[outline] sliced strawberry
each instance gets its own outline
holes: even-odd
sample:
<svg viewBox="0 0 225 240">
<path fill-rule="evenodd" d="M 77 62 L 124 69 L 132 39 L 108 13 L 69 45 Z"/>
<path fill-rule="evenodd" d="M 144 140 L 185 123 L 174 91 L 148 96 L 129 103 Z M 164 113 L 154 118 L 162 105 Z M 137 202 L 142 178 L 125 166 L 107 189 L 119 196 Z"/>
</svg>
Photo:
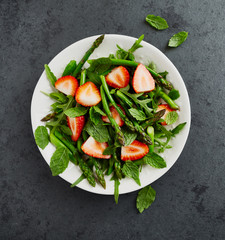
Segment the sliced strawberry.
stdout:
<svg viewBox="0 0 225 240">
<path fill-rule="evenodd" d="M 134 140 L 131 144 L 127 146 L 123 146 L 121 149 L 121 160 L 125 161 L 128 160 L 136 160 L 141 158 L 145 156 L 149 151 L 149 149 L 147 145 L 143 143 L 136 140 Z"/>
<path fill-rule="evenodd" d="M 110 155 L 103 155 L 103 151 L 108 147 L 108 143 L 104 142 L 104 143 L 97 142 L 94 138 L 90 136 L 82 145 L 81 148 L 85 154 L 86 154 L 90 156 L 98 158 L 108 159 L 112 156 Z"/>
<path fill-rule="evenodd" d="M 112 115 L 112 116 L 115 120 L 116 122 L 119 126 L 123 126 L 124 122 L 117 111 L 114 106 L 112 106 L 110 107 L 110 111 Z M 102 120 L 105 122 L 110 123 L 110 122 L 107 116 L 102 116 Z M 122 110 L 125 115 L 125 112 L 122 107 L 118 104 L 117 104 Z"/>
<path fill-rule="evenodd" d="M 78 83 L 77 79 L 72 76 L 66 76 L 59 78 L 55 83 L 55 88 L 61 92 L 67 95 L 75 96 L 76 91 L 78 87 Z"/>
<path fill-rule="evenodd" d="M 87 82 L 79 87 L 78 88 L 76 94 L 76 101 L 80 104 L 84 106 L 93 106 L 98 104 L 101 100 L 101 96 L 99 91 L 95 84 L 91 82 Z"/>
<path fill-rule="evenodd" d="M 139 64 L 136 69 L 134 73 L 133 79 L 132 82 L 133 88 L 136 93 L 146 92 L 150 92 L 150 91 L 154 90 L 155 86 L 155 81 L 150 73 L 147 69 L 143 64 Z"/>
<path fill-rule="evenodd" d="M 124 67 L 122 66 L 121 66 L 114 68 L 106 77 L 106 81 L 109 86 L 116 88 L 122 88 L 126 87 L 129 83 L 130 77 L 128 70 Z"/>
<path fill-rule="evenodd" d="M 67 121 L 68 125 L 72 132 L 72 136 L 71 137 L 73 141 L 77 141 L 80 136 L 81 133 L 85 123 L 85 117 L 83 116 L 78 116 L 80 117 L 75 117 L 73 118 L 67 117 Z"/>
<path fill-rule="evenodd" d="M 176 111 L 176 110 L 170 108 L 168 104 L 162 104 L 158 106 L 157 111 L 157 112 L 161 110 L 165 109 L 166 111 L 162 118 L 163 119 L 165 119 L 166 116 L 169 112 Z M 167 125 L 165 121 L 160 123 L 162 124 L 160 125 Z"/>
</svg>

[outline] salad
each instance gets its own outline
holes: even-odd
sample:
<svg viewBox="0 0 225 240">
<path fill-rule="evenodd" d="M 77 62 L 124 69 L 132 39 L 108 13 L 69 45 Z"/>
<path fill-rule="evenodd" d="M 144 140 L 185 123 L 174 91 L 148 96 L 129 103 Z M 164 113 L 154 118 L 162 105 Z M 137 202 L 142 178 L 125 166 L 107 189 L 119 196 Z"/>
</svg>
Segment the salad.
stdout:
<svg viewBox="0 0 225 240">
<path fill-rule="evenodd" d="M 133 178 L 137 184 L 141 185 L 139 175 L 143 165 L 149 165 L 155 168 L 166 168 L 166 162 L 159 154 L 172 147 L 168 143 L 182 130 L 186 123 L 179 124 L 173 129 L 168 129 L 167 125 L 175 124 L 178 119 L 179 106 L 174 102 L 180 95 L 178 90 L 174 89 L 171 83 L 166 79 L 168 72 L 157 73 L 156 65 L 152 62 L 147 65 L 136 62 L 134 54 L 135 50 L 140 48 L 144 35 L 134 42 L 129 50 L 125 50 L 117 45 L 118 50 L 108 57 L 93 59 L 88 59 L 94 50 L 103 42 L 104 35 L 97 38 L 78 64 L 73 59 L 69 63 L 58 80 L 47 65 L 45 65 L 46 74 L 55 91 L 49 93 L 42 92 L 56 102 L 51 105 L 51 112 L 40 120 L 45 122 L 45 126 L 39 126 L 35 131 L 35 139 L 38 146 L 43 150 L 51 142 L 56 148 L 50 162 L 50 168 L 53 176 L 57 176 L 66 170 L 70 161 L 81 169 L 81 175 L 70 187 L 74 187 L 82 181 L 88 181 L 90 185 L 94 187 L 99 184 L 106 189 L 105 175 L 112 175 L 111 179 L 114 183 L 114 192 L 116 204 L 118 202 L 120 181 L 124 178 Z M 140 212 L 144 211 L 143 204 L 143 195 L 150 194 L 150 205 L 154 200 L 155 192 L 149 185 L 138 193 L 137 206 Z M 88 68 L 83 67 L 86 62 L 90 64 Z"/>
</svg>

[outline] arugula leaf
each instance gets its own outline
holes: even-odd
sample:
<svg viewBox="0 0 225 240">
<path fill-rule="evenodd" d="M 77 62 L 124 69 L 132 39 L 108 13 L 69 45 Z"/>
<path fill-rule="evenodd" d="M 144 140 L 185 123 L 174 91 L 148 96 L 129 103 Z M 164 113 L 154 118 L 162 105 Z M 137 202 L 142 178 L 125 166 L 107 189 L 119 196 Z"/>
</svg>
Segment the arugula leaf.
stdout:
<svg viewBox="0 0 225 240">
<path fill-rule="evenodd" d="M 121 129 L 124 136 L 125 144 L 125 146 L 127 146 L 131 144 L 137 137 L 138 133 L 136 132 L 132 132 L 129 128 L 125 127 L 124 127 Z"/>
<path fill-rule="evenodd" d="M 133 163 L 132 161 L 128 160 L 128 162 L 127 160 L 123 166 L 122 171 L 124 175 L 130 178 L 133 178 L 137 184 L 141 186 L 140 180 L 139 177 L 139 170 L 138 166 Z"/>
<path fill-rule="evenodd" d="M 53 92 L 49 94 L 49 97 L 53 99 L 54 99 L 59 102 L 64 103 L 68 102 L 68 98 L 62 93 L 58 92 Z"/>
<path fill-rule="evenodd" d="M 90 136 L 91 136 L 97 141 L 102 143 L 103 142 L 108 142 L 109 139 L 109 135 L 107 127 L 101 123 L 101 122 L 96 125 L 91 121 L 89 119 L 86 125 L 85 124 L 84 130 L 86 130 Z"/>
<path fill-rule="evenodd" d="M 72 136 L 72 132 L 70 128 L 68 126 L 62 125 L 61 124 L 60 129 L 61 131 L 67 135 Z"/>
<path fill-rule="evenodd" d="M 118 204 L 119 194 L 119 188 L 120 182 L 117 176 L 116 175 L 115 173 L 111 179 L 110 178 L 111 181 L 114 180 L 114 195 L 115 203 Z"/>
<path fill-rule="evenodd" d="M 137 120 L 139 121 L 143 121 L 146 120 L 146 116 L 144 112 L 140 110 L 134 108 L 130 108 L 129 111 L 132 116 L 133 117 Z"/>
<path fill-rule="evenodd" d="M 169 41 L 168 46 L 171 47 L 177 47 L 183 43 L 186 39 L 188 35 L 188 32 L 183 31 L 181 32 L 180 32 L 172 36 Z"/>
<path fill-rule="evenodd" d="M 143 159 L 145 163 L 146 164 L 147 164 L 155 168 L 165 168 L 167 166 L 165 161 L 161 156 L 154 152 L 150 153 L 149 153 L 143 157 Z"/>
<path fill-rule="evenodd" d="M 64 172 L 67 167 L 69 163 L 70 158 L 69 157 L 69 153 L 68 149 L 61 147 L 59 148 L 56 149 L 56 150 L 53 154 L 51 158 L 50 164 L 50 168 L 52 172 L 52 175 L 55 176 L 59 175 L 60 173 Z"/>
<path fill-rule="evenodd" d="M 180 96 L 179 91 L 175 89 L 173 89 L 169 92 L 168 96 L 173 100 L 175 100 L 179 98 Z"/>
<path fill-rule="evenodd" d="M 80 106 L 79 106 L 77 107 L 76 107 L 68 109 L 64 112 L 67 116 L 72 118 L 82 116 L 86 114 L 88 110 L 88 108 Z"/>
<path fill-rule="evenodd" d="M 150 206 L 151 206 L 151 205 L 155 200 L 156 193 L 154 189 L 149 185 L 150 186 L 147 186 L 140 190 L 137 197 L 136 202 L 136 206 L 140 213 L 141 213 Z"/>
<path fill-rule="evenodd" d="M 128 52 L 132 53 L 139 48 L 143 47 L 144 46 L 140 45 L 141 42 L 144 38 L 144 34 L 140 36 L 138 40 L 136 40 L 134 44 L 132 46 L 128 51 Z"/>
<path fill-rule="evenodd" d="M 176 111 L 172 111 L 172 112 L 167 113 L 165 119 L 165 120 L 168 126 L 169 125 L 170 125 L 176 122 L 178 118 L 178 113 Z"/>
<path fill-rule="evenodd" d="M 106 115 L 97 105 L 92 107 L 94 108 L 94 110 L 98 113 L 103 116 L 107 116 Z"/>
<path fill-rule="evenodd" d="M 129 87 L 125 87 L 127 88 L 121 88 L 120 91 L 132 99 L 135 103 L 136 104 L 141 106 L 145 111 L 147 115 L 148 116 L 152 116 L 152 112 L 151 114 L 152 109 L 147 105 L 150 101 L 151 103 L 151 99 L 147 98 L 149 99 L 139 100 L 141 99 L 137 99 L 145 93 L 134 94 L 128 93 Z"/>
<path fill-rule="evenodd" d="M 46 64 L 43 66 L 45 67 L 46 75 L 49 80 L 51 83 L 53 87 L 55 87 L 55 83 L 57 80 L 57 79 L 53 73 L 51 71 L 48 65 Z"/>
<path fill-rule="evenodd" d="M 177 126 L 173 129 L 172 128 L 171 132 L 173 135 L 173 137 L 177 134 L 183 129 L 186 124 L 186 122 L 182 123 Z"/>
<path fill-rule="evenodd" d="M 38 126 L 36 130 L 35 131 L 35 140 L 37 145 L 42 149 L 43 149 L 47 146 L 49 142 L 49 138 L 47 128 L 43 126 Z"/>
<path fill-rule="evenodd" d="M 74 71 L 77 65 L 75 60 L 71 60 L 67 65 L 62 75 L 63 76 L 65 76 L 72 75 L 72 74 Z"/>
<path fill-rule="evenodd" d="M 168 28 L 169 27 L 166 20 L 163 18 L 159 16 L 151 15 L 147 15 L 146 20 L 151 26 L 158 30 L 163 30 Z"/>
</svg>

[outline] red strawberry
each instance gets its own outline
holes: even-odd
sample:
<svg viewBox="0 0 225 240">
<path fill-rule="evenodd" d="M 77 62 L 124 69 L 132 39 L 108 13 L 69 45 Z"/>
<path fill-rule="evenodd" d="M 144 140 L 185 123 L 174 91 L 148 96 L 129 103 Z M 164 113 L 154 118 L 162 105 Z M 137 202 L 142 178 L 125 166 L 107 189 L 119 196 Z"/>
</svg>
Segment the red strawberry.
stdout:
<svg viewBox="0 0 225 240">
<path fill-rule="evenodd" d="M 128 71 L 125 67 L 121 66 L 114 68 L 106 77 L 106 81 L 109 86 L 116 88 L 122 88 L 126 87 L 129 83 L 130 76 Z"/>
<path fill-rule="evenodd" d="M 111 114 L 112 112 L 112 117 L 114 118 L 116 122 L 119 126 L 123 126 L 124 122 L 117 111 L 114 106 L 111 106 L 110 109 Z M 105 122 L 110 123 L 110 122 L 107 116 L 102 116 L 102 120 Z M 125 112 L 122 107 L 118 104 L 117 104 L 122 110 L 125 115 Z"/>
<path fill-rule="evenodd" d="M 72 136 L 71 137 L 73 141 L 77 141 L 80 136 L 81 133 L 85 123 L 85 117 L 83 116 L 78 116 L 80 117 L 75 117 L 73 118 L 67 117 L 67 121 L 68 125 L 72 132 Z"/>
<path fill-rule="evenodd" d="M 59 78 L 55 83 L 55 88 L 61 92 L 67 95 L 75 96 L 76 91 L 78 87 L 78 83 L 77 79 L 72 76 L 66 76 Z"/>
<path fill-rule="evenodd" d="M 110 155 L 103 155 L 103 151 L 108 147 L 108 143 L 104 142 L 104 143 L 97 142 L 94 138 L 90 136 L 82 145 L 81 148 L 85 154 L 86 154 L 90 156 L 98 158 L 108 159 L 112 156 Z"/>
<path fill-rule="evenodd" d="M 150 92 L 150 91 L 154 90 L 155 86 L 155 81 L 150 73 L 147 69 L 143 64 L 139 64 L 136 69 L 134 73 L 134 74 L 132 82 L 133 88 L 134 89 L 136 93 L 146 92 Z"/>
<path fill-rule="evenodd" d="M 166 111 L 162 118 L 163 119 L 165 119 L 166 115 L 170 112 L 175 111 L 175 110 L 170 108 L 168 104 L 162 104 L 158 106 L 157 111 L 157 112 L 161 110 L 165 109 Z M 167 125 L 165 121 L 160 123 L 163 125 Z"/>
<path fill-rule="evenodd" d="M 131 144 L 127 146 L 123 146 L 121 149 L 121 160 L 125 161 L 127 160 L 131 160 L 131 161 L 139 159 L 145 156 L 149 151 L 149 149 L 147 145 L 143 143 L 136 140 L 134 140 Z"/>
<path fill-rule="evenodd" d="M 76 94 L 76 101 L 80 104 L 84 106 L 93 106 L 98 104 L 101 100 L 101 96 L 99 91 L 95 84 L 91 82 L 87 82 L 79 87 L 78 88 Z"/>
</svg>

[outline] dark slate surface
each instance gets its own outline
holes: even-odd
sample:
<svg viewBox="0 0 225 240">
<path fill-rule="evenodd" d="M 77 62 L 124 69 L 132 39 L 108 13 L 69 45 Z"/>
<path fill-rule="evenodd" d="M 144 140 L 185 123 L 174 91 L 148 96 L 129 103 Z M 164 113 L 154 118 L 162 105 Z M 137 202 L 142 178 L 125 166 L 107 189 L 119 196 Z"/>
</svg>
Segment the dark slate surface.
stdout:
<svg viewBox="0 0 225 240">
<path fill-rule="evenodd" d="M 82 0 L 78 1 L 41 1 L 29 0 L 25 1 L 3 0 L 0 3 L 0 57 L 1 61 L 0 110 L 0 151 L 1 155 L 0 166 L 1 185 L 0 194 L 0 239 L 140 239 L 225 239 L 225 189 L 224 180 L 225 164 L 224 157 L 225 81 L 225 21 L 224 14 L 225 4 L 224 0 L 210 1 L 142 1 L 111 1 L 107 0 L 93 1 Z M 72 190 L 67 183 L 58 177 L 52 177 L 48 167 L 36 147 L 31 129 L 30 112 L 30 105 L 33 90 L 43 70 L 43 64 L 48 62 L 61 50 L 77 40 L 101 33 L 116 33 L 137 37 L 144 33 L 145 40 L 159 48 L 169 57 L 179 70 L 185 82 L 190 96 L 192 112 L 192 122 L 190 134 L 186 145 L 178 161 L 170 171 L 152 185 L 157 190 L 157 198 L 152 207 L 140 215 L 135 208 L 136 192 L 120 196 L 119 205 L 115 205 L 113 197 L 92 194 L 76 188 Z M 164 31 L 155 31 L 144 20 L 146 15 L 151 13 L 165 17 L 171 27 Z M 182 30 L 190 32 L 187 41 L 177 49 L 167 49 L 166 44 L 171 35 Z"/>
</svg>

